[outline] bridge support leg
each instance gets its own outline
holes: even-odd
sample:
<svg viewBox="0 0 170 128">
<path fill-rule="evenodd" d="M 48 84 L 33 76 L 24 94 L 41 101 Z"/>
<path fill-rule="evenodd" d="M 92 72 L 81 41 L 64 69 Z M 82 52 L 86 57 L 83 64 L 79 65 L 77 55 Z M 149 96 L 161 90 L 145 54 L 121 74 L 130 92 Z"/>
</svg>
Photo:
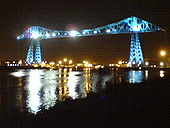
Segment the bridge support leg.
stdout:
<svg viewBox="0 0 170 128">
<path fill-rule="evenodd" d="M 41 40 L 31 40 L 30 43 L 29 49 L 27 55 L 26 61 L 28 64 L 32 64 L 33 62 L 39 64 L 42 62 L 41 52 L 40 41 Z M 36 48 L 34 51 L 34 41 L 36 44 Z"/>
<path fill-rule="evenodd" d="M 36 45 L 35 58 L 35 63 L 39 64 L 42 63 L 41 50 L 40 44 L 40 40 L 38 40 L 36 41 Z"/>
<path fill-rule="evenodd" d="M 34 60 L 34 40 L 32 40 L 31 39 L 30 44 L 27 54 L 26 61 L 28 64 L 32 64 Z"/>
<path fill-rule="evenodd" d="M 142 64 L 144 61 L 141 47 L 139 38 L 139 34 L 137 33 L 132 33 L 131 36 L 130 51 L 129 61 L 129 65 L 134 65 L 138 66 Z"/>
</svg>

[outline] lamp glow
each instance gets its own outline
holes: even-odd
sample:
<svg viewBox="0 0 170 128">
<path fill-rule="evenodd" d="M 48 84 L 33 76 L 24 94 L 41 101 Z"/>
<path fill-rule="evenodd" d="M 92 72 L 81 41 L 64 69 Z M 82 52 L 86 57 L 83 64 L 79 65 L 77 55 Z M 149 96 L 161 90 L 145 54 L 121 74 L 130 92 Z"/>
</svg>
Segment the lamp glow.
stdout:
<svg viewBox="0 0 170 128">
<path fill-rule="evenodd" d="M 133 25 L 133 28 L 132 26 L 133 31 L 140 31 L 141 26 L 139 25 Z"/>
<path fill-rule="evenodd" d="M 58 61 L 59 64 L 62 64 L 62 61 Z"/>
<path fill-rule="evenodd" d="M 52 36 L 55 37 L 57 35 L 54 33 L 52 33 Z"/>
<path fill-rule="evenodd" d="M 160 50 L 160 55 L 163 56 L 167 55 L 166 54 L 166 53 L 163 49 L 161 52 Z"/>
<path fill-rule="evenodd" d="M 74 62 L 71 60 L 69 60 L 69 64 L 72 64 Z"/>
<path fill-rule="evenodd" d="M 109 33 L 112 31 L 109 29 L 107 29 L 106 32 Z"/>
<path fill-rule="evenodd" d="M 95 34 L 97 34 L 97 31 L 94 31 Z"/>
<path fill-rule="evenodd" d="M 46 33 L 46 36 L 47 38 L 51 36 L 50 35 L 49 33 Z"/>
<path fill-rule="evenodd" d="M 71 31 L 70 34 L 71 37 L 75 37 L 77 35 L 77 31 Z"/>
<path fill-rule="evenodd" d="M 160 66 L 163 66 L 165 64 L 162 62 L 160 62 Z"/>
<path fill-rule="evenodd" d="M 122 61 L 119 61 L 118 64 L 121 65 L 122 63 Z"/>
<path fill-rule="evenodd" d="M 65 61 L 63 62 L 67 62 L 67 58 L 62 59 Z"/>
<path fill-rule="evenodd" d="M 37 32 L 33 32 L 32 34 L 32 38 L 35 39 L 39 38 L 39 33 Z"/>
<path fill-rule="evenodd" d="M 149 64 L 149 62 L 145 62 L 145 65 L 148 66 Z"/>
</svg>

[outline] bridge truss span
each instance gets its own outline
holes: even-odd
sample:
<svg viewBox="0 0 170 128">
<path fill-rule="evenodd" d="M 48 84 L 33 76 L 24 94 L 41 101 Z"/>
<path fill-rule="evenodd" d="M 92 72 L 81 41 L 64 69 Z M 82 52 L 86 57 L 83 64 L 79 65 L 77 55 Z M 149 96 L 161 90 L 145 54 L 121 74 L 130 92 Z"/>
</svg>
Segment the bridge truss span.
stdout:
<svg viewBox="0 0 170 128">
<path fill-rule="evenodd" d="M 140 44 L 139 33 L 150 32 L 155 32 L 161 30 L 163 30 L 162 29 L 153 24 L 146 21 L 133 16 L 130 17 L 125 19 L 118 22 L 99 27 L 91 29 L 86 29 L 79 31 L 74 31 L 76 30 L 70 31 L 62 31 L 49 29 L 38 26 L 32 26 L 25 30 L 21 35 L 17 37 L 18 40 L 25 39 L 33 40 L 38 43 L 36 49 L 38 48 L 40 50 L 36 50 L 35 56 L 36 55 L 38 55 L 38 57 L 33 57 L 31 56 L 35 54 L 29 54 L 29 51 L 33 51 L 32 45 L 30 42 L 30 46 L 28 51 L 27 58 L 34 58 L 30 60 L 32 61 L 25 60 L 30 64 L 34 62 L 39 63 L 41 63 L 42 59 L 37 59 L 41 57 L 40 40 L 47 39 L 57 38 L 70 37 L 90 36 L 98 35 L 111 34 L 123 34 L 130 33 L 131 35 L 130 55 L 129 59 L 129 63 L 132 64 L 142 64 L 144 61 L 141 46 Z"/>
</svg>

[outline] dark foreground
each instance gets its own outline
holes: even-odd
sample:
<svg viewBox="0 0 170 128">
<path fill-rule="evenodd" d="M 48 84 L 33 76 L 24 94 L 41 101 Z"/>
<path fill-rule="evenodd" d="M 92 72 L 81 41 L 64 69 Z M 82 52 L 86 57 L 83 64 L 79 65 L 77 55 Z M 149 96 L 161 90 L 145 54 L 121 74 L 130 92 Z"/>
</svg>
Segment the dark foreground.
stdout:
<svg viewBox="0 0 170 128">
<path fill-rule="evenodd" d="M 66 102 L 60 103 L 48 111 L 41 112 L 36 115 L 31 115 L 27 113 L 21 114 L 16 110 L 15 114 L 13 112 L 11 117 L 6 117 L 4 116 L 1 120 L 0 124 L 0 128 L 16 128 L 14 127 L 23 128 L 46 128 L 69 127 L 90 128 L 94 127 L 94 128 L 98 127 L 107 128 L 105 127 L 120 128 L 131 127 L 138 128 L 142 127 L 147 128 L 157 128 L 157 127 L 161 128 L 168 127 L 169 116 L 170 108 L 169 104 L 170 102 L 170 78 L 166 77 L 158 80 L 154 80 L 139 84 L 131 84 L 123 83 L 118 85 L 114 85 L 108 81 L 106 90 L 105 90 L 99 94 L 89 94 L 88 98 L 73 101 L 68 99 Z"/>
</svg>

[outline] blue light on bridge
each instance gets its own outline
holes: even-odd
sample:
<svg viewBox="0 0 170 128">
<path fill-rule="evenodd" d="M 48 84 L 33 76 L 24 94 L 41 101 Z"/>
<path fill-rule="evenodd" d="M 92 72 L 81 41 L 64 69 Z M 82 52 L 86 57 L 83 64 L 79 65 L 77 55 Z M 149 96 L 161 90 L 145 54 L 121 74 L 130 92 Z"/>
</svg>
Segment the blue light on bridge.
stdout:
<svg viewBox="0 0 170 128">
<path fill-rule="evenodd" d="M 52 36 L 55 37 L 57 35 L 54 33 L 52 33 Z"/>
<path fill-rule="evenodd" d="M 17 38 L 18 40 L 25 39 L 37 40 L 38 39 L 39 41 L 43 39 L 59 38 L 68 37 L 87 36 L 99 35 L 106 34 L 122 34 L 131 33 L 131 45 L 130 52 L 129 63 L 134 64 L 132 63 L 138 64 L 142 64 L 144 61 L 141 47 L 139 37 L 139 33 L 146 32 L 155 32 L 159 30 L 163 30 L 155 25 L 150 23 L 146 21 L 133 16 L 130 17 L 115 23 L 109 24 L 105 26 L 100 27 L 91 29 L 87 29 L 79 31 L 66 31 L 52 30 L 38 26 L 32 26 L 30 27 L 19 36 Z M 32 56 L 31 54 L 27 54 L 31 56 L 26 58 L 32 58 Z M 34 60 L 35 63 L 38 60 Z"/>
<path fill-rule="evenodd" d="M 82 34 L 86 34 L 85 30 L 84 32 L 83 30 Z"/>
<path fill-rule="evenodd" d="M 40 35 L 39 36 L 39 32 L 35 31 L 33 31 L 32 34 L 31 38 L 36 39 L 38 39 Z"/>
<path fill-rule="evenodd" d="M 71 31 L 70 32 L 70 36 L 73 37 L 77 36 L 77 34 L 78 32 L 73 30 Z"/>
<path fill-rule="evenodd" d="M 139 32 L 141 28 L 140 25 L 139 25 L 136 24 L 132 26 L 133 31 L 135 32 Z"/>
<path fill-rule="evenodd" d="M 106 32 L 109 33 L 112 31 L 109 29 L 107 29 Z"/>
<path fill-rule="evenodd" d="M 94 34 L 97 34 L 97 31 L 94 31 Z"/>
<path fill-rule="evenodd" d="M 20 38 L 20 36 L 17 36 L 17 40 L 21 39 Z"/>
<path fill-rule="evenodd" d="M 46 37 L 49 38 L 50 36 L 50 34 L 48 33 L 46 33 Z"/>
</svg>

